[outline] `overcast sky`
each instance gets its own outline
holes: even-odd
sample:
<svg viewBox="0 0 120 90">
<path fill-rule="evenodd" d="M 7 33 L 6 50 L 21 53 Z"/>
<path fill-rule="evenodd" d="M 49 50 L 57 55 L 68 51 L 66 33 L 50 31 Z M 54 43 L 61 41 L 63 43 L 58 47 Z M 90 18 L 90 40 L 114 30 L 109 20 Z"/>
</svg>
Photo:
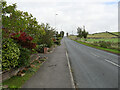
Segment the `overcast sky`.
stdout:
<svg viewBox="0 0 120 90">
<path fill-rule="evenodd" d="M 118 0 L 7 0 L 7 4 L 10 4 L 17 3 L 17 9 L 19 10 L 26 11 L 30 13 L 35 17 L 36 17 L 38 22 L 41 23 L 41 22 L 46 23 L 48 23 L 53 27 L 57 26 L 56 27 L 58 31 L 61 31 L 61 29 L 64 31 L 69 33 L 70 34 L 73 32 L 75 35 L 77 32 L 76 28 L 79 26 L 79 27 L 83 27 L 84 24 L 86 29 L 89 33 L 103 32 L 106 31 L 114 31 L 114 32 L 118 31 Z M 57 14 L 59 15 L 56 15 Z"/>
</svg>

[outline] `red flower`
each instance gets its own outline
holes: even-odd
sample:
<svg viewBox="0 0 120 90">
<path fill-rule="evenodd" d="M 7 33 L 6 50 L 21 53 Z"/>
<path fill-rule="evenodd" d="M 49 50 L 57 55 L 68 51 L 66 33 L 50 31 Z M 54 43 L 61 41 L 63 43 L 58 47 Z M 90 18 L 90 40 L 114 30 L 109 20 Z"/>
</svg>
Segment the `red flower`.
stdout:
<svg viewBox="0 0 120 90">
<path fill-rule="evenodd" d="M 11 33 L 10 36 L 15 36 L 17 34 L 15 33 Z"/>
<path fill-rule="evenodd" d="M 30 35 L 29 37 L 28 35 L 27 40 L 32 41 L 33 39 Z"/>
<path fill-rule="evenodd" d="M 25 32 L 21 32 L 21 36 L 26 36 L 27 34 Z"/>
<path fill-rule="evenodd" d="M 54 38 L 51 39 L 55 42 L 57 40 Z"/>
<path fill-rule="evenodd" d="M 34 39 L 32 37 L 28 35 L 24 32 L 20 31 L 19 33 L 11 33 L 11 38 L 15 39 L 16 40 L 20 43 L 20 45 L 26 48 L 30 48 L 31 49 L 36 47 L 36 45 L 37 44 L 33 43 L 30 42 Z M 17 34 L 17 38 L 16 36 Z"/>
</svg>

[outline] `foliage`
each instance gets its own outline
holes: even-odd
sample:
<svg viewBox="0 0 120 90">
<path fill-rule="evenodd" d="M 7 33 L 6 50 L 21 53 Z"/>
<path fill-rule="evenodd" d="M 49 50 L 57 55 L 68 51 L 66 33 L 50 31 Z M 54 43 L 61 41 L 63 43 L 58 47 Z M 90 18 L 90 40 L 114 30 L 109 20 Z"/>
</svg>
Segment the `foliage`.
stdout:
<svg viewBox="0 0 120 90">
<path fill-rule="evenodd" d="M 46 47 L 51 47 L 53 44 L 53 40 L 52 39 L 55 34 L 55 32 L 53 28 L 48 25 L 50 24 L 42 24 L 42 26 L 45 30 L 45 32 L 46 34 L 40 37 L 39 38 L 38 44 L 40 45 L 41 44 L 46 44 L 48 46 Z"/>
<path fill-rule="evenodd" d="M 20 54 L 20 51 L 16 43 L 13 42 L 13 39 L 4 39 L 2 45 L 2 68 L 3 72 L 5 70 L 10 70 L 10 69 L 15 67 L 18 66 L 18 62 Z"/>
<path fill-rule="evenodd" d="M 112 42 L 107 42 L 109 41 L 105 42 L 107 41 L 99 41 L 97 42 L 93 42 L 93 45 L 99 46 L 105 48 L 111 48 Z"/>
<path fill-rule="evenodd" d="M 85 28 L 82 32 L 83 37 L 86 39 L 88 34 L 89 33 L 85 31 Z"/>
<path fill-rule="evenodd" d="M 27 48 L 31 49 L 36 47 L 36 44 L 35 43 L 31 43 L 31 41 L 34 39 L 32 37 L 28 35 L 24 32 L 20 31 L 19 33 L 13 33 L 10 35 L 12 39 L 13 38 L 15 40 L 17 40 L 20 45 L 26 48 Z"/>
<path fill-rule="evenodd" d="M 51 27 L 48 23 L 44 24 L 45 23 L 38 24 L 37 20 L 35 20 L 37 19 L 33 17 L 32 14 L 27 13 L 29 12 L 24 12 L 16 9 L 16 4 L 14 4 L 7 6 L 6 2 L 3 2 L 3 6 L 2 17 L 3 20 L 2 21 L 3 27 L 2 25 L 3 33 L 3 37 L 5 38 L 7 37 L 8 39 L 10 35 L 8 34 L 13 33 L 17 33 L 21 31 L 25 33 L 30 35 L 33 39 L 34 38 L 32 41 L 33 43 L 26 43 L 28 44 L 24 46 L 28 46 L 28 48 L 31 48 L 27 45 L 33 46 L 34 48 L 35 44 L 34 43 L 41 44 L 47 44 L 48 47 L 51 47 L 53 43 L 53 41 L 51 39 L 55 33 L 54 28 Z M 25 42 L 25 38 L 21 37 L 22 41 L 24 40 Z"/>
<path fill-rule="evenodd" d="M 16 32 L 17 33 L 21 31 L 22 30 L 23 32 L 30 33 L 28 34 L 34 38 L 33 42 L 36 42 L 40 40 L 37 38 L 45 34 L 45 32 L 44 28 L 41 27 L 41 25 L 39 25 L 36 19 L 36 18 L 33 17 L 32 14 L 28 14 L 28 12 L 24 12 L 19 10 L 16 10 L 16 4 L 14 4 L 7 6 L 6 2 L 5 1 L 1 4 L 3 4 L 2 11 L 2 20 L 3 18 L 2 22 L 3 26 L 2 25 L 3 31 L 3 36 L 5 37 L 9 37 L 9 34 L 13 32 Z"/>
<path fill-rule="evenodd" d="M 85 39 L 86 40 L 88 33 L 88 32 L 84 31 L 86 30 L 79 27 L 77 29 L 78 37 L 82 38 L 83 36 Z"/>
<path fill-rule="evenodd" d="M 108 48 L 116 50 L 119 50 L 120 49 L 119 45 L 120 47 L 119 43 L 120 45 L 120 40 L 119 42 L 118 38 L 102 38 L 101 36 L 101 39 L 95 39 L 89 38 L 91 39 L 88 38 L 86 42 L 87 43 L 92 44 L 96 46 L 100 46 L 99 43 L 100 45 L 99 41 L 103 41 L 108 43 L 109 45 L 106 47 Z M 84 39 L 83 38 L 81 39 L 77 38 L 77 36 L 69 36 L 70 39 L 74 40 L 83 41 L 84 43 Z"/>
<path fill-rule="evenodd" d="M 60 34 L 61 37 L 64 37 L 64 31 L 61 31 Z"/>
<path fill-rule="evenodd" d="M 68 33 L 66 33 L 67 38 L 68 37 Z"/>
<path fill-rule="evenodd" d="M 31 54 L 33 54 L 37 53 L 36 48 L 31 50 Z M 37 46 L 37 45 L 36 44 L 36 46 Z"/>
<path fill-rule="evenodd" d="M 58 40 L 61 40 L 63 38 L 59 37 L 58 36 Z"/>
<path fill-rule="evenodd" d="M 117 54 L 120 54 L 120 51 L 117 49 L 113 49 L 105 48 L 98 46 L 93 45 L 88 43 L 75 40 L 73 40 L 81 44 L 83 44 L 87 46 L 88 46 L 99 49 L 103 50 Z"/>
<path fill-rule="evenodd" d="M 25 33 L 25 32 L 20 31 L 19 33 L 12 33 L 11 36 L 12 38 L 18 40 L 22 42 L 31 41 L 33 40 L 33 38 Z"/>
<path fill-rule="evenodd" d="M 83 34 L 82 36 L 82 28 L 78 27 L 77 30 L 78 35 L 77 36 L 81 38 L 82 38 Z"/>
<path fill-rule="evenodd" d="M 106 48 L 110 48 L 111 46 L 111 42 L 99 41 L 98 43 L 100 47 Z"/>
<path fill-rule="evenodd" d="M 60 45 L 60 40 L 56 40 L 54 43 L 58 45 Z"/>
<path fill-rule="evenodd" d="M 59 36 L 58 31 L 55 32 L 57 38 L 58 38 L 58 34 Z"/>
<path fill-rule="evenodd" d="M 19 45 L 20 52 L 20 56 L 18 61 L 18 65 L 20 65 L 17 67 L 26 66 L 28 66 L 30 62 L 30 57 L 31 51 L 29 49 L 25 48 L 24 48 Z"/>
<path fill-rule="evenodd" d="M 21 88 L 24 83 L 28 80 L 31 79 L 29 78 L 35 74 L 35 72 L 37 72 L 41 65 L 41 63 L 36 63 L 38 62 L 34 63 L 35 67 L 31 67 L 26 71 L 24 76 L 20 77 L 22 76 L 14 76 L 9 79 L 2 82 L 3 85 L 7 85 L 9 89 L 10 88 L 14 88 L 16 90 L 17 88 Z"/>
<path fill-rule="evenodd" d="M 52 38 L 53 42 L 55 42 L 57 40 L 54 38 Z"/>
<path fill-rule="evenodd" d="M 44 51 L 44 47 L 48 46 L 45 44 L 40 44 L 42 45 L 37 45 L 37 49 L 36 49 L 39 53 L 43 53 Z"/>
</svg>

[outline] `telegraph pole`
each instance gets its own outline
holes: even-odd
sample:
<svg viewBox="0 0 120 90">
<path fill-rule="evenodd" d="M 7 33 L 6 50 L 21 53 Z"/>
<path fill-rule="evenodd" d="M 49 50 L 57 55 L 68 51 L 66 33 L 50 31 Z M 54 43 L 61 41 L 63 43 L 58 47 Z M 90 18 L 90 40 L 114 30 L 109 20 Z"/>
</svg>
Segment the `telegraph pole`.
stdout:
<svg viewBox="0 0 120 90">
<path fill-rule="evenodd" d="M 73 32 L 72 30 L 72 34 L 73 36 Z"/>
</svg>

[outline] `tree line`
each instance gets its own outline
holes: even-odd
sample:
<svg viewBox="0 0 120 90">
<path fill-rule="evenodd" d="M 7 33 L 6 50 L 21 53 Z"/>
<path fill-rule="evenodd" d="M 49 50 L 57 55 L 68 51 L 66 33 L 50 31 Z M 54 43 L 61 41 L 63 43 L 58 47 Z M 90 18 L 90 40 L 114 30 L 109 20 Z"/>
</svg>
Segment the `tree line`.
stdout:
<svg viewBox="0 0 120 90">
<path fill-rule="evenodd" d="M 87 39 L 86 40 L 88 33 L 85 29 L 85 25 L 83 28 L 79 27 L 77 29 L 77 35 L 78 33 L 77 37 L 81 38 L 79 39 L 84 38 L 86 41 Z"/>
</svg>

